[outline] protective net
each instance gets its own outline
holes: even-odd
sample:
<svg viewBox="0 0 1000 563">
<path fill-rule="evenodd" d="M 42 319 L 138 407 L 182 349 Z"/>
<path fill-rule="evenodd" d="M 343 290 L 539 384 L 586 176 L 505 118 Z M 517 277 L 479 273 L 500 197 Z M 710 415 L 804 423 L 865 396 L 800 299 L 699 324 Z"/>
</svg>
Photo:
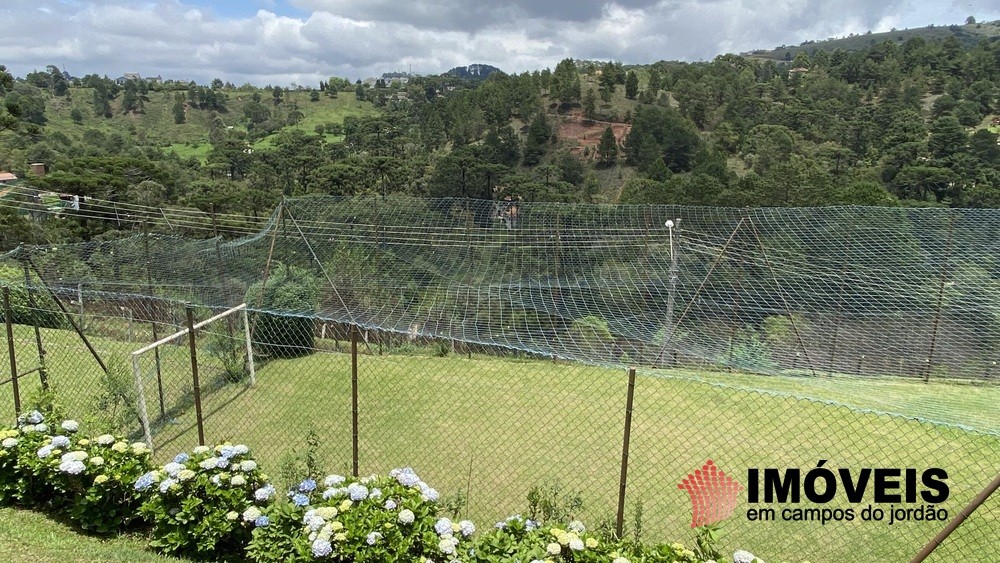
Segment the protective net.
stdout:
<svg viewBox="0 0 1000 563">
<path fill-rule="evenodd" d="M 36 299 L 21 308 L 43 321 L 37 338 L 27 316 L 14 321 L 21 373 L 43 362 L 50 382 L 81 409 L 108 400 L 110 383 L 93 357 L 117 359 L 184 326 L 185 302 L 196 304 L 198 320 L 246 302 L 260 366 L 255 386 L 243 378 L 242 324 L 215 323 L 198 331 L 198 364 L 203 367 L 204 430 L 210 442 L 230 438 L 248 442 L 273 467 L 293 467 L 310 432 L 321 437 L 320 454 L 331 468 L 349 472 L 355 456 L 363 474 L 411 464 L 442 491 L 463 492 L 466 515 L 488 520 L 523 511 L 527 490 L 569 500 L 589 522 L 613 518 L 619 491 L 628 366 L 636 365 L 627 512 L 644 514 L 647 538 L 674 539 L 689 533 L 692 500 L 677 484 L 709 460 L 746 486 L 746 467 L 851 467 L 945 467 L 955 494 L 943 505 L 953 516 L 992 479 L 1000 465 L 1000 374 L 996 366 L 1000 321 L 999 210 L 887 208 L 729 209 L 683 207 L 573 205 L 503 201 L 312 197 L 287 200 L 251 235 L 227 242 L 166 235 L 180 220 L 133 209 L 155 234 L 72 245 L 22 247 L 0 259 L 5 280 Z M 727 542 L 755 548 L 765 559 L 898 560 L 910 557 L 944 525 L 938 521 L 909 522 L 895 527 L 868 523 L 749 522 L 742 504 L 729 524 Z M 142 371 L 157 451 L 169 456 L 197 441 L 189 357 L 183 341 L 143 360 Z M 993 497 L 939 549 L 941 560 L 992 560 L 987 547 L 999 544 L 1000 515 Z M 122 427 L 137 434 L 127 365 L 120 402 Z M 77 319 L 97 354 L 89 354 L 63 317 Z M 0 386 L 0 409 L 10 409 L 10 385 Z M 358 416 L 358 450 L 351 441 L 352 416 Z M 357 375 L 357 408 L 352 404 L 352 361 Z M 24 390 L 42 385 L 39 378 L 24 377 Z"/>
</svg>

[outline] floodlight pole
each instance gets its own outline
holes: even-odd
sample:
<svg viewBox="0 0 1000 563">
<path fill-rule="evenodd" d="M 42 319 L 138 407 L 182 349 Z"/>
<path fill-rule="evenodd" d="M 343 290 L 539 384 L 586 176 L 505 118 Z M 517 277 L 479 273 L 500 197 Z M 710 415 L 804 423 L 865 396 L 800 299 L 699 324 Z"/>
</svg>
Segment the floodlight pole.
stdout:
<svg viewBox="0 0 1000 563">
<path fill-rule="evenodd" d="M 666 221 L 665 225 L 668 229 L 670 260 L 671 263 L 669 271 L 668 292 L 665 317 L 666 321 L 664 325 L 663 343 L 657 361 L 657 365 L 661 362 L 671 340 L 675 329 L 675 325 L 673 320 L 676 296 L 676 290 L 678 278 L 678 254 L 675 250 L 674 239 L 674 228 L 679 228 L 681 218 Z"/>
</svg>

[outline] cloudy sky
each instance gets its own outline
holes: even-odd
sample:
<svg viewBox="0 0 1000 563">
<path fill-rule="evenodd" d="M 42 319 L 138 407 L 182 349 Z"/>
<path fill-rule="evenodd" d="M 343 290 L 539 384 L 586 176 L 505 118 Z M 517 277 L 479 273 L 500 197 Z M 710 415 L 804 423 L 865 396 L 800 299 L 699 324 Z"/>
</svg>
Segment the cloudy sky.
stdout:
<svg viewBox="0 0 1000 563">
<path fill-rule="evenodd" d="M 961 23 L 971 14 L 981 21 L 1000 20 L 1000 4 L 995 0 L 512 0 L 501 1 L 429 0 L 0 0 L 0 62 L 18 77 L 52 63 L 79 77 L 93 72 L 114 77 L 130 72 L 208 83 L 215 76 L 237 84 L 315 85 L 332 75 L 355 79 L 408 68 L 416 73 L 433 74 L 474 62 L 492 64 L 510 73 L 552 67 L 564 57 L 644 63 L 660 60 L 712 60 L 716 55 L 873 31 Z"/>
</svg>

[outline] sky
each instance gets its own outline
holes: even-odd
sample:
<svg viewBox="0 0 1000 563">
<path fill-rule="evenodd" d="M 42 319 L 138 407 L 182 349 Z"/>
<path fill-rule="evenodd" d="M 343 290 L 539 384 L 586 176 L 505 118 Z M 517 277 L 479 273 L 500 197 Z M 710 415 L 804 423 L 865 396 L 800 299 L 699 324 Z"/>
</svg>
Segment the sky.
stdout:
<svg viewBox="0 0 1000 563">
<path fill-rule="evenodd" d="M 660 60 L 707 61 L 716 56 L 874 31 L 963 23 L 970 14 L 980 21 L 1000 20 L 1000 1 L 981 0 L 451 0 L 0 0 L 0 62 L 17 77 L 53 64 L 77 76 L 94 73 L 115 78 L 129 72 L 208 84 L 214 77 L 239 85 L 314 86 L 334 75 L 354 80 L 397 70 L 434 75 L 470 63 L 489 63 L 510 73 L 554 67 L 563 58 L 622 61 L 627 64 L 645 64 Z"/>
</svg>

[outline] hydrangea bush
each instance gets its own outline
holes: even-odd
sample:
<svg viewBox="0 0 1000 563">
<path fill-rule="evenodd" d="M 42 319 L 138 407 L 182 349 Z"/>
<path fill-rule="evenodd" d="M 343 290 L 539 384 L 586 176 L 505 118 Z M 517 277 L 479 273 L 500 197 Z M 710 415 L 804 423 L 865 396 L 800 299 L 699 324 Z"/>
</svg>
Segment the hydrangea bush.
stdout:
<svg viewBox="0 0 1000 563">
<path fill-rule="evenodd" d="M 631 543 L 602 538 L 589 532 L 581 521 L 572 521 L 567 524 L 544 524 L 516 515 L 496 524 L 493 529 L 479 535 L 469 556 L 462 561 L 481 563 L 495 563 L 513 561 L 556 563 L 560 562 L 615 563 L 654 562 L 662 563 L 687 562 L 698 562 L 696 554 L 679 543 L 647 547 Z"/>
<path fill-rule="evenodd" d="M 194 448 L 192 453 L 182 453 L 159 469 L 145 473 L 134 482 L 135 490 L 149 494 L 140 511 L 154 526 L 150 545 L 166 553 L 206 558 L 242 552 L 250 539 L 252 523 L 246 520 L 250 514 L 260 515 L 258 505 L 266 505 L 270 498 L 255 497 L 255 491 L 266 487 L 266 476 L 260 471 L 247 446 L 225 443 L 212 448 L 201 446 Z M 265 520 L 257 520 L 257 525 L 267 525 Z"/>
<path fill-rule="evenodd" d="M 67 510 L 67 515 L 84 529 L 105 533 L 119 530 L 136 520 L 140 497 L 131 485 L 136 477 L 148 471 L 150 451 L 143 443 L 130 444 L 120 437 L 105 435 L 92 440 L 78 436 L 79 422 L 66 420 L 57 425 L 47 425 L 41 412 L 33 411 L 19 417 L 17 428 L 0 432 L 0 503 L 7 504 L 14 502 L 30 507 Z"/>
<path fill-rule="evenodd" d="M 461 561 L 471 547 L 475 527 L 471 521 L 454 522 L 438 516 L 438 493 L 418 477 L 411 468 L 392 470 L 387 477 L 372 476 L 359 479 L 350 479 L 337 475 L 326 476 L 321 485 L 308 478 L 288 493 L 288 502 L 276 504 L 264 512 L 271 517 L 271 526 L 255 528 L 248 552 L 251 559 L 262 562 L 283 561 L 379 562 L 386 561 Z"/>
</svg>

